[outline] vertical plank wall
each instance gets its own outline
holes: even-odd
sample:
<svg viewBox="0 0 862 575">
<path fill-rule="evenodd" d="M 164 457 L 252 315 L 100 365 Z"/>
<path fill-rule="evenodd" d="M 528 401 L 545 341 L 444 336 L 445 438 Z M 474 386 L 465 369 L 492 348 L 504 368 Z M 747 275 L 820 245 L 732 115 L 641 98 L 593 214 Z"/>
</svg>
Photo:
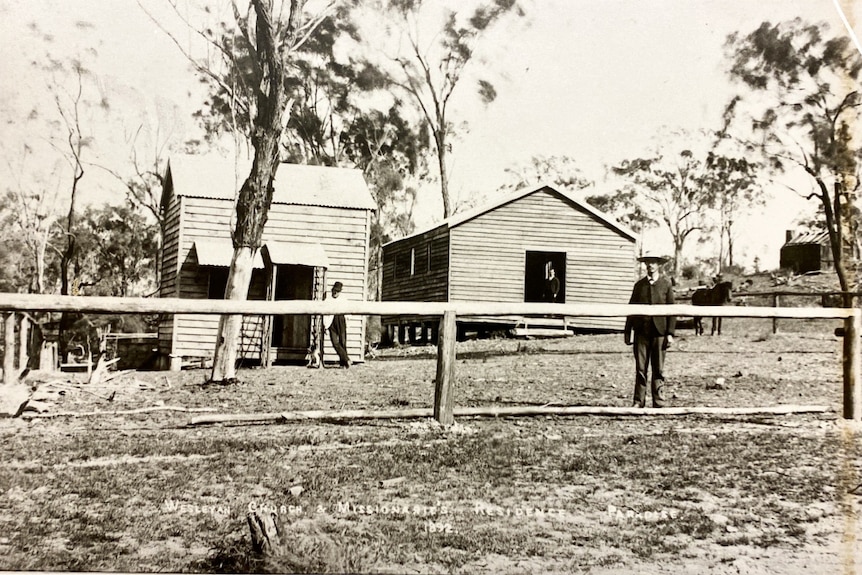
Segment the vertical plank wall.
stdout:
<svg viewBox="0 0 862 575">
<path fill-rule="evenodd" d="M 566 303 L 628 303 L 635 276 L 635 242 L 553 191 L 544 188 L 451 228 L 450 297 L 452 301 L 524 302 L 525 253 L 529 250 L 566 252 Z M 569 325 L 591 329 L 623 329 L 625 318 L 573 318 Z"/>
<path fill-rule="evenodd" d="M 178 297 L 177 286 L 179 267 L 178 263 L 180 230 L 180 201 L 178 197 L 171 193 L 165 211 L 165 234 L 162 252 L 160 286 L 159 297 Z M 173 341 L 175 316 L 165 314 L 160 317 L 158 328 L 158 346 L 161 353 L 165 356 L 170 353 L 173 348 Z M 169 181 L 166 186 L 172 186 Z"/>
<path fill-rule="evenodd" d="M 336 280 L 344 283 L 344 294 L 354 300 L 364 300 L 367 287 L 367 237 L 369 233 L 369 219 L 367 210 L 345 209 L 315 206 L 303 206 L 273 203 L 262 241 L 319 243 L 326 252 L 330 266 L 327 272 L 327 291 Z M 199 267 L 190 252 L 195 241 L 204 241 L 214 238 L 230 238 L 230 229 L 234 207 L 231 200 L 183 197 L 183 221 L 179 255 L 182 265 L 179 282 L 179 298 L 206 298 L 208 286 L 208 272 Z M 218 327 L 218 316 L 204 316 L 188 314 L 177 314 L 174 354 L 185 356 L 211 356 Z M 348 316 L 348 350 L 352 358 L 359 360 L 363 359 L 365 320 L 362 316 Z M 265 290 L 265 280 L 253 281 L 249 298 L 261 297 Z M 326 357 L 331 360 L 335 355 L 327 339 Z"/>
</svg>

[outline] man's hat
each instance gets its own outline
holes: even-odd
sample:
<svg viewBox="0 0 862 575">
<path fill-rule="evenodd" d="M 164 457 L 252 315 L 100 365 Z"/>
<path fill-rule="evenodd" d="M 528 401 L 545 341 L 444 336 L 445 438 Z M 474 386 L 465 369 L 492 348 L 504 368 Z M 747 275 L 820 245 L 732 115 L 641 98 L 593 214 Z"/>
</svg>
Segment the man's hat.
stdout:
<svg viewBox="0 0 862 575">
<path fill-rule="evenodd" d="M 332 290 L 336 292 L 341 292 L 343 288 L 343 286 L 342 282 L 338 281 L 337 281 L 332 285 Z"/>
<path fill-rule="evenodd" d="M 667 257 L 656 252 L 646 251 L 641 254 L 637 259 L 639 262 L 643 262 L 654 261 L 662 264 L 668 261 Z"/>
</svg>

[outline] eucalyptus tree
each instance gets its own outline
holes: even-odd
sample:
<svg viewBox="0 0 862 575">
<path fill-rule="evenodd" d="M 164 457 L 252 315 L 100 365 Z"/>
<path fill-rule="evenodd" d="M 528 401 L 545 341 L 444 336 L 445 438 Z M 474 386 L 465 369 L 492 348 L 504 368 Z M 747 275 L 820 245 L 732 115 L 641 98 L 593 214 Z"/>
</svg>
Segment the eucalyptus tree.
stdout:
<svg viewBox="0 0 862 575">
<path fill-rule="evenodd" d="M 47 244 L 57 252 L 59 264 L 60 295 L 75 295 L 74 284 L 76 280 L 77 240 L 81 190 L 89 157 L 94 154 L 95 124 L 109 113 L 110 105 L 101 87 L 98 79 L 88 66 L 87 56 L 57 57 L 48 54 L 45 61 L 37 64 L 47 79 L 46 94 L 51 99 L 51 108 L 42 108 L 42 102 L 36 101 L 29 117 L 31 122 L 43 122 L 48 126 L 45 141 L 53 151 L 57 160 L 57 179 L 62 190 L 53 195 L 56 210 L 64 203 L 64 215 L 56 219 L 55 224 L 62 236 L 62 241 Z M 75 313 L 61 312 L 58 330 L 58 350 L 61 358 L 66 357 L 68 340 L 66 333 L 73 323 Z M 90 49 L 87 54 L 94 55 L 96 50 Z"/>
<path fill-rule="evenodd" d="M 705 164 L 704 182 L 712 196 L 712 202 L 718 214 L 719 241 L 718 262 L 718 272 L 720 273 L 725 265 L 734 266 L 734 249 L 739 219 L 747 213 L 755 206 L 765 204 L 765 199 L 758 185 L 759 164 L 744 157 L 721 155 L 710 151 Z"/>
<path fill-rule="evenodd" d="M 208 27 L 196 30 L 199 36 L 218 57 L 214 61 L 206 57 L 198 57 L 172 36 L 201 77 L 226 96 L 234 134 L 245 139 L 253 151 L 250 172 L 240 187 L 235 208 L 236 215 L 232 235 L 234 250 L 228 276 L 225 299 L 242 300 L 247 298 L 255 254 L 259 250 L 274 191 L 273 184 L 281 159 L 281 142 L 285 126 L 290 116 L 290 103 L 286 88 L 290 60 L 297 50 L 314 36 L 318 26 L 336 2 L 324 2 L 313 11 L 306 9 L 306 0 L 251 0 L 247 3 L 231 0 L 232 21 L 222 24 L 220 32 Z M 215 350 L 211 381 L 228 382 L 235 380 L 237 354 L 242 322 L 242 315 L 227 315 L 221 317 Z M 172 4 L 176 15 L 188 23 L 184 11 Z"/>
<path fill-rule="evenodd" d="M 500 191 L 518 190 L 543 183 L 551 183 L 565 190 L 576 191 L 587 189 L 594 183 L 584 176 L 577 164 L 577 160 L 569 156 L 547 156 L 539 155 L 533 157 L 526 163 L 506 168 L 507 181 L 500 187 Z"/>
<path fill-rule="evenodd" d="M 439 10 L 439 4 L 424 0 L 380 0 L 381 13 L 391 21 L 394 33 L 406 42 L 391 56 L 396 63 L 393 81 L 405 94 L 418 110 L 432 138 L 436 157 L 443 208 L 443 219 L 452 215 L 454 207 L 450 196 L 448 159 L 456 130 L 450 107 L 456 88 L 464 82 L 468 68 L 478 61 L 478 50 L 482 40 L 495 27 L 508 17 L 526 15 L 518 0 L 485 0 L 461 5 L 457 10 L 445 8 L 441 25 L 428 30 L 425 26 L 433 12 Z M 492 82 L 486 79 L 479 79 L 476 88 L 476 93 L 486 105 L 496 98 L 496 90 Z"/>
<path fill-rule="evenodd" d="M 673 244 L 674 276 L 678 276 L 686 243 L 693 233 L 710 231 L 712 224 L 707 210 L 713 206 L 714 197 L 704 178 L 704 161 L 697 158 L 693 151 L 686 149 L 675 155 L 640 158 L 625 160 L 613 168 L 614 173 L 629 179 L 624 192 L 642 207 L 651 221 L 661 222 L 671 236 Z"/>
<path fill-rule="evenodd" d="M 800 172 L 812 183 L 812 191 L 807 197 L 818 202 L 823 214 L 823 227 L 828 233 L 835 269 L 842 292 L 851 290 L 847 246 L 853 243 L 853 235 L 859 231 L 854 216 L 858 210 L 862 148 L 860 144 L 860 104 L 859 82 L 862 71 L 862 57 L 847 36 L 830 34 L 827 24 L 810 24 L 798 19 L 776 24 L 764 22 L 755 30 L 747 34 L 736 33 L 729 36 L 726 45 L 730 76 L 747 90 L 732 102 L 738 119 L 742 110 L 748 112 L 741 130 L 748 135 L 749 148 L 763 154 L 772 169 L 779 173 Z M 852 296 L 845 295 L 844 304 L 852 307 Z"/>
<path fill-rule="evenodd" d="M 391 81 L 384 68 L 375 63 L 356 23 L 363 8 L 351 2 L 343 2 L 334 6 L 318 24 L 315 34 L 295 50 L 286 64 L 285 91 L 292 106 L 281 139 L 282 158 L 291 162 L 361 169 L 379 208 L 372 216 L 369 253 L 370 287 L 372 293 L 376 293 L 376 273 L 380 267 L 379 247 L 387 241 L 412 231 L 412 213 L 418 184 L 428 174 L 426 152 L 430 144 L 421 128 L 405 116 L 403 102 L 390 93 Z M 232 95 L 222 86 L 216 85 L 198 115 L 211 140 L 233 129 L 237 115 L 232 107 Z M 249 55 L 241 45 L 235 45 L 230 34 L 222 29 L 219 42 L 224 46 L 232 46 L 235 68 L 240 70 L 249 66 Z"/>
<path fill-rule="evenodd" d="M 134 206 L 120 205 L 89 206 L 82 212 L 78 240 L 84 255 L 79 255 L 78 278 L 92 288 L 87 292 L 97 295 L 124 297 L 135 295 L 144 296 L 152 294 L 155 283 L 153 260 L 158 255 L 154 248 L 158 241 L 158 226 L 150 222 Z"/>
</svg>

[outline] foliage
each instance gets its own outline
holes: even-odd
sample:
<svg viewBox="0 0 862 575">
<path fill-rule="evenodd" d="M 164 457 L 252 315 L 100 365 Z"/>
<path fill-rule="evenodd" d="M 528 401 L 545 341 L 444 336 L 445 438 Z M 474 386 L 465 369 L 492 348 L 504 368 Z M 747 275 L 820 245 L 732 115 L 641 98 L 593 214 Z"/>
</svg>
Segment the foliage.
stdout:
<svg viewBox="0 0 862 575">
<path fill-rule="evenodd" d="M 78 290 L 85 286 L 93 286 L 87 292 L 91 294 L 121 297 L 152 294 L 155 282 L 155 268 L 158 227 L 150 223 L 130 206 L 108 206 L 97 208 L 89 206 L 82 217 L 81 228 L 77 235 L 79 254 L 76 262 Z"/>
<path fill-rule="evenodd" d="M 624 161 L 612 170 L 617 174 L 625 177 L 630 181 L 625 191 L 631 199 L 639 204 L 649 220 L 660 222 L 671 233 L 674 249 L 674 276 L 678 276 L 683 250 L 687 239 L 696 232 L 707 232 L 713 227 L 705 209 L 714 206 L 714 197 L 705 181 L 705 163 L 690 150 L 684 149 L 675 156 L 666 158 L 661 155 Z"/>
<path fill-rule="evenodd" d="M 354 167 L 362 170 L 378 205 L 371 227 L 369 268 L 373 271 L 379 267 L 379 245 L 412 231 L 412 210 L 416 193 L 415 184 L 427 174 L 426 154 L 430 143 L 422 124 L 411 123 L 403 116 L 401 103 L 393 100 L 383 89 L 390 84 L 386 73 L 356 50 L 360 39 L 354 3 L 344 2 L 322 15 L 313 35 L 295 49 L 286 60 L 285 92 L 292 106 L 280 142 L 282 160 L 307 164 Z M 198 115 L 212 139 L 223 131 L 233 129 L 235 122 L 245 123 L 244 111 L 234 109 L 231 92 L 221 83 L 216 85 L 205 107 Z M 224 24 L 216 43 L 234 54 L 230 67 L 230 77 L 237 77 L 253 66 L 247 42 L 236 42 L 232 28 Z"/>
<path fill-rule="evenodd" d="M 685 264 L 681 266 L 680 273 L 681 277 L 686 280 L 691 280 L 695 279 L 700 276 L 700 267 L 696 264 Z"/>
<path fill-rule="evenodd" d="M 657 226 L 658 223 L 650 213 L 644 209 L 638 199 L 638 191 L 633 188 L 626 188 L 611 194 L 590 195 L 585 199 L 590 205 L 605 213 L 613 215 L 619 222 L 629 227 L 637 233 L 641 233 L 647 228 Z"/>
<path fill-rule="evenodd" d="M 395 30 L 400 33 L 407 43 L 407 55 L 395 56 L 396 70 L 393 74 L 393 82 L 416 107 L 432 135 L 443 204 L 443 219 L 454 213 L 449 191 L 448 156 L 451 152 L 452 141 L 457 132 L 450 113 L 450 102 L 456 88 L 463 80 L 467 69 L 477 56 L 480 40 L 509 15 L 522 17 L 526 14 L 517 0 L 486 0 L 472 6 L 463 6 L 457 11 L 446 8 L 440 26 L 430 31 L 431 44 L 424 43 L 419 23 L 427 21 L 429 12 L 437 8 L 433 3 L 422 0 L 384 0 L 381 4 L 382 14 L 393 17 Z M 488 79 L 478 79 L 477 95 L 483 103 L 490 104 L 496 97 L 496 89 Z"/>
<path fill-rule="evenodd" d="M 35 190 L 41 183 L 41 175 L 33 173 L 23 164 L 14 169 L 20 170 L 15 181 L 8 182 L 5 196 L 0 197 L 0 216 L 2 223 L 0 237 L 3 247 L 3 277 L 4 291 L 38 293 L 52 292 L 57 276 L 55 252 L 53 248 L 62 238 L 56 225 L 58 214 L 57 204 L 59 192 L 57 188 L 40 191 Z M 31 152 L 26 150 L 25 155 L 29 156 Z"/>
<path fill-rule="evenodd" d="M 501 186 L 500 190 L 518 190 L 543 183 L 552 184 L 563 190 L 574 191 L 582 190 L 591 186 L 592 182 L 585 177 L 577 166 L 577 162 L 574 158 L 567 156 L 533 156 L 528 164 L 504 169 L 509 180 Z"/>
<path fill-rule="evenodd" d="M 684 250 L 690 238 L 697 237 L 701 242 L 714 241 L 713 229 L 719 228 L 719 247 L 717 260 L 721 268 L 725 259 L 725 240 L 731 265 L 737 218 L 754 204 L 763 200 L 755 193 L 757 165 L 744 158 L 719 154 L 715 144 L 712 149 L 702 154 L 687 148 L 672 156 L 658 152 L 650 157 L 625 160 L 613 168 L 613 172 L 629 181 L 622 190 L 606 196 L 593 196 L 586 199 L 591 205 L 614 215 L 637 232 L 642 233 L 648 228 L 662 227 L 670 234 L 674 248 L 674 276 L 678 275 L 684 259 Z"/>
<path fill-rule="evenodd" d="M 750 149 L 761 153 L 775 172 L 802 171 L 814 185 L 809 198 L 818 201 L 823 214 L 824 227 L 829 233 L 836 271 L 842 291 L 850 288 L 844 244 L 852 238 L 858 246 L 860 233 L 858 220 L 860 176 L 860 159 L 862 152 L 859 143 L 860 109 L 862 101 L 858 87 L 862 66 L 862 58 L 847 36 L 829 36 L 827 24 L 810 24 L 797 20 L 776 24 L 765 22 L 747 35 L 731 34 L 726 43 L 730 75 L 754 96 L 749 102 L 739 95 L 730 105 L 736 113 L 744 105 L 752 120 L 744 133 L 751 134 Z"/>
<path fill-rule="evenodd" d="M 726 266 L 734 266 L 733 248 L 736 238 L 736 225 L 740 216 L 756 205 L 764 205 L 765 199 L 756 185 L 757 175 L 760 165 L 744 157 L 734 157 L 717 154 L 714 150 L 707 154 L 704 177 L 704 182 L 717 210 L 719 219 L 720 244 L 718 256 L 718 272 Z"/>
</svg>

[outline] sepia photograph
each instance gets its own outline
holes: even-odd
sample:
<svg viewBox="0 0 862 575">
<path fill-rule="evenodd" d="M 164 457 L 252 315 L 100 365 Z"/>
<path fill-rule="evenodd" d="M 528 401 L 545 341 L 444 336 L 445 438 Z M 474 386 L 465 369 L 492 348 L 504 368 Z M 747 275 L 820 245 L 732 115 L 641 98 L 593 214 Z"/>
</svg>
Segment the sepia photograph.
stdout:
<svg viewBox="0 0 862 575">
<path fill-rule="evenodd" d="M 0 572 L 516 574 L 862 574 L 862 2 L 842 0 L 0 0 L 0 122 L 0 357 Z"/>
</svg>

